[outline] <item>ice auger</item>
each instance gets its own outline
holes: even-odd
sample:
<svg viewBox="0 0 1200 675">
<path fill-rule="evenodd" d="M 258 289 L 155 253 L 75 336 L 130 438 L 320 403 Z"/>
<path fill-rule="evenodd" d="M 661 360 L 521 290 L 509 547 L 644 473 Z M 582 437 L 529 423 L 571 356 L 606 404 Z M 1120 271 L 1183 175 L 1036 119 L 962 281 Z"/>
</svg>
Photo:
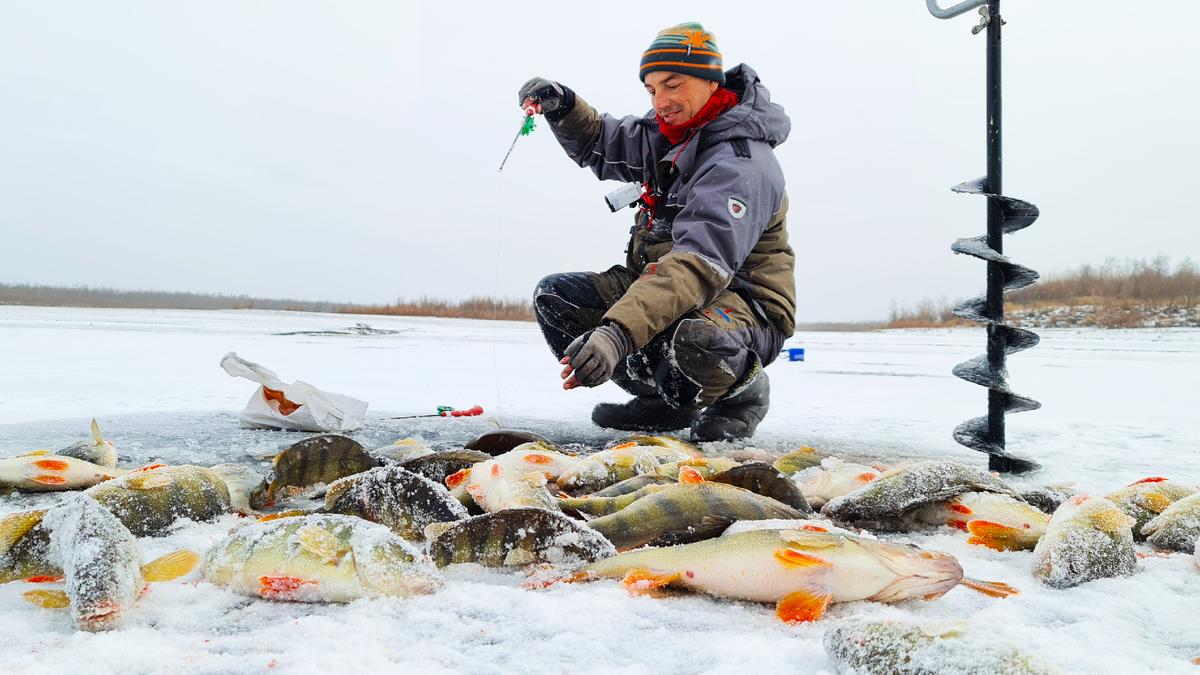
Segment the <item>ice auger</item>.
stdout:
<svg viewBox="0 0 1200 675">
<path fill-rule="evenodd" d="M 987 353 L 955 366 L 952 372 L 957 377 L 988 388 L 988 415 L 962 422 L 952 433 L 959 444 L 989 454 L 989 470 L 1023 474 L 1041 467 L 1035 462 L 1010 455 L 1005 448 L 1005 417 L 1007 413 L 1034 410 L 1041 406 L 1037 401 L 1014 393 L 1007 385 L 1006 356 L 1035 346 L 1039 341 L 1038 334 L 1004 324 L 1004 293 L 1033 284 L 1040 277 L 1034 270 L 1014 263 L 1003 255 L 1003 235 L 1014 233 L 1031 225 L 1040 213 L 1034 204 L 1002 195 L 1001 133 L 1001 29 L 1004 23 L 999 12 L 1000 0 L 968 0 L 944 10 L 938 7 L 937 0 L 926 0 L 929 11 L 938 19 L 948 19 L 979 7 L 980 23 L 971 30 L 974 35 L 986 30 L 987 156 L 987 176 L 952 187 L 953 192 L 982 195 L 987 198 L 987 233 L 983 236 L 959 239 L 950 247 L 954 252 L 979 258 L 987 263 L 987 295 L 966 301 L 952 311 L 956 316 L 985 324 L 988 338 Z"/>
</svg>

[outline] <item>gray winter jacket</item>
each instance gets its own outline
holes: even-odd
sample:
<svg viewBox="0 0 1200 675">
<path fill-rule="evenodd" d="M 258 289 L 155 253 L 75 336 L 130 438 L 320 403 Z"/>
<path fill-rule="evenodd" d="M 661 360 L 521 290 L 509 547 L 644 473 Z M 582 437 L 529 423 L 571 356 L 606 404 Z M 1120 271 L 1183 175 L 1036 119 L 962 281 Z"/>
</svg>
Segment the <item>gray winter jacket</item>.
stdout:
<svg viewBox="0 0 1200 675">
<path fill-rule="evenodd" d="M 627 328 L 637 349 L 688 311 L 706 306 L 727 288 L 743 296 L 785 338 L 793 333 L 795 324 L 794 255 L 787 241 L 784 177 L 771 149 L 786 139 L 791 125 L 781 106 L 770 102 L 769 93 L 752 69 L 743 64 L 726 73 L 726 87 L 738 95 L 739 102 L 675 147 L 660 133 L 655 113 L 617 118 L 598 112 L 576 95 L 574 109 L 550 125 L 567 154 L 581 166 L 591 168 L 599 178 L 644 183 L 662 191 L 653 221 L 639 211 L 627 254 L 627 267 L 643 275 L 605 316 Z"/>
</svg>

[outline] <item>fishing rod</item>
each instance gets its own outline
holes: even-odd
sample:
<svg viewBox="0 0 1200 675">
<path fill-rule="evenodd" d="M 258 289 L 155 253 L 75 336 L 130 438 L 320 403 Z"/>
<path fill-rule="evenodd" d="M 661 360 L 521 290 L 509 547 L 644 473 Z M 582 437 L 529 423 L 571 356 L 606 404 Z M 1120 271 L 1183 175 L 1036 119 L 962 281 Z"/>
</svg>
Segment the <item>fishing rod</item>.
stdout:
<svg viewBox="0 0 1200 675">
<path fill-rule="evenodd" d="M 452 407 L 448 406 L 439 406 L 436 408 L 437 412 L 433 414 L 424 414 L 403 416 L 388 418 L 384 418 L 390 420 L 396 420 L 439 417 L 465 417 L 481 415 L 484 411 L 481 406 L 477 405 L 467 410 L 456 410 Z"/>
</svg>

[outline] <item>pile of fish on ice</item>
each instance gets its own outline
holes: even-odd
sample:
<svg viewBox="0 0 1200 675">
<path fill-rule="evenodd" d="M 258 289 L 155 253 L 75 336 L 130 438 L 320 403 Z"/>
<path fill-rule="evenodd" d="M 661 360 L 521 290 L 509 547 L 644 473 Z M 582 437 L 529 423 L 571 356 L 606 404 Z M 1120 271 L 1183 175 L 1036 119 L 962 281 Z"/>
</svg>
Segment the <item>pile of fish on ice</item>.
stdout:
<svg viewBox="0 0 1200 675">
<path fill-rule="evenodd" d="M 935 600 L 959 584 L 1001 599 L 1018 591 L 1003 584 L 971 579 L 952 555 L 883 541 L 869 533 L 943 524 L 965 531 L 970 542 L 1001 551 L 1033 549 L 1033 576 L 1052 587 L 1068 587 L 1099 578 L 1132 575 L 1140 571 L 1135 543 L 1200 556 L 1200 490 L 1162 478 L 1148 478 L 1106 496 L 1086 494 L 1064 483 L 1018 492 L 992 473 L 949 460 L 915 460 L 889 467 L 860 464 L 806 447 L 771 463 L 705 456 L 699 448 L 668 436 L 633 436 L 588 456 L 563 452 L 546 438 L 525 431 L 495 430 L 454 449 L 436 452 L 409 438 L 370 452 L 346 435 L 308 437 L 276 455 L 269 477 L 242 465 L 155 465 L 127 471 L 115 468 L 118 455 L 93 422 L 94 441 L 0 460 L 0 489 L 26 491 L 83 490 L 48 508 L 10 514 L 0 522 L 0 583 L 21 582 L 37 586 L 24 596 L 39 607 L 70 607 L 77 627 L 90 632 L 118 628 L 147 582 L 174 579 L 199 567 L 202 579 L 235 592 L 272 601 L 348 602 L 358 598 L 436 593 L 444 583 L 439 568 L 458 563 L 526 569 L 530 591 L 560 582 L 618 579 L 633 592 L 654 594 L 668 585 L 737 599 L 774 604 L 782 622 L 816 621 L 833 602 Z M 1055 673 L 1056 667 L 1016 646 L 972 639 L 968 624 L 849 620 L 827 629 L 824 647 L 840 667 L 862 673 L 944 672 L 948 652 L 977 672 Z M 252 517 L 202 554 L 180 550 L 144 565 L 136 537 L 162 535 L 179 519 L 207 521 L 231 511 Z M 312 508 L 286 510 L 307 499 Z"/>
</svg>

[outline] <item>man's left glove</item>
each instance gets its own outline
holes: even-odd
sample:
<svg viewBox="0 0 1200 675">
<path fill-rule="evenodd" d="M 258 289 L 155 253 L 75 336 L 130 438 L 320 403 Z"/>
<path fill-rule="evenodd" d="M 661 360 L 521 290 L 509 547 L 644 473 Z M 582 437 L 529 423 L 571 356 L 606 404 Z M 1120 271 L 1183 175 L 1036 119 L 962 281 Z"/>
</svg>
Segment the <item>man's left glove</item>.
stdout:
<svg viewBox="0 0 1200 675">
<path fill-rule="evenodd" d="M 573 375 L 580 384 L 586 387 L 595 387 L 611 379 L 616 365 L 632 352 L 632 341 L 619 324 L 609 322 L 577 338 L 567 347 L 566 356 L 570 357 L 569 365 L 574 369 Z"/>
</svg>

